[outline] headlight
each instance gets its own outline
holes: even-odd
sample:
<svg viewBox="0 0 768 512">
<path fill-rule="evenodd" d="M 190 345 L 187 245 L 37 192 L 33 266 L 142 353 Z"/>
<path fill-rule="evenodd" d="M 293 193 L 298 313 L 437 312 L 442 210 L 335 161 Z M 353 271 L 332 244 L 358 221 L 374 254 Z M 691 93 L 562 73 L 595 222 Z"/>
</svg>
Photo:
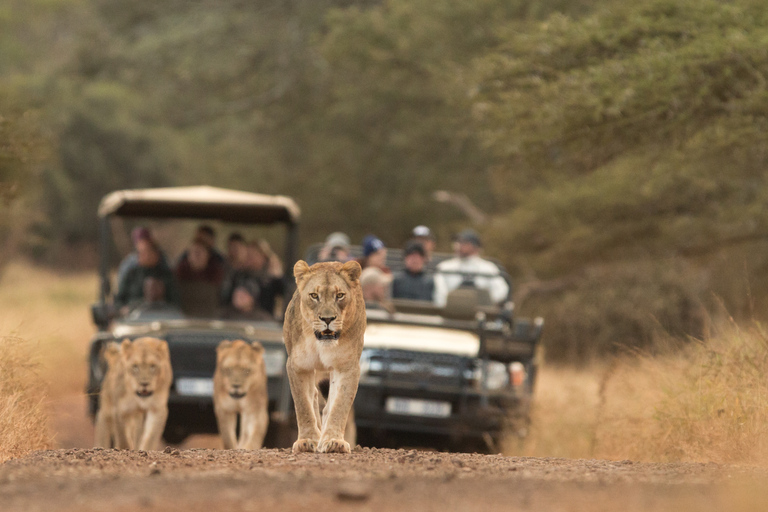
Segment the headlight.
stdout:
<svg viewBox="0 0 768 512">
<path fill-rule="evenodd" d="M 285 366 L 285 352 L 281 349 L 273 349 L 269 350 L 265 350 L 263 358 L 264 358 L 267 376 L 279 376 L 283 374 Z"/>
<path fill-rule="evenodd" d="M 489 390 L 496 390 L 507 386 L 509 382 L 509 375 L 506 366 L 502 363 L 495 361 L 489 361 L 485 369 L 484 376 L 485 388 Z"/>
<path fill-rule="evenodd" d="M 464 377 L 477 389 L 496 390 L 507 386 L 509 382 L 509 374 L 507 368 L 504 364 L 497 361 L 488 361 L 487 365 L 480 359 L 476 359 L 472 369 L 465 370 Z"/>
</svg>

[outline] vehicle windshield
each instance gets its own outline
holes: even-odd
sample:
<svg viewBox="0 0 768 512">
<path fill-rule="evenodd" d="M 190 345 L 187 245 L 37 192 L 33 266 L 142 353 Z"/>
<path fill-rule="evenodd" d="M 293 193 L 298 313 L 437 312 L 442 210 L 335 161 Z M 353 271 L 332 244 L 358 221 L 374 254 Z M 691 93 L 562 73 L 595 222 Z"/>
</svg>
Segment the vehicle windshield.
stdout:
<svg viewBox="0 0 768 512">
<path fill-rule="evenodd" d="M 215 221 L 152 219 L 112 217 L 111 224 L 113 249 L 110 276 L 113 303 L 116 316 L 126 321 L 149 321 L 188 318 L 225 319 L 249 321 L 270 320 L 280 316 L 285 301 L 284 272 L 285 227 L 281 224 L 263 225 L 233 224 Z"/>
</svg>

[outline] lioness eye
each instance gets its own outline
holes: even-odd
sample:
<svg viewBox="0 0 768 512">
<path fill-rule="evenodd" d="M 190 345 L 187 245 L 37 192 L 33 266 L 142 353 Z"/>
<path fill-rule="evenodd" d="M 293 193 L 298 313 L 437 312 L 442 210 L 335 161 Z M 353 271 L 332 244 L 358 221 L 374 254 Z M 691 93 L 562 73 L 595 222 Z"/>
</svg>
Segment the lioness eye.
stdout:
<svg viewBox="0 0 768 512">
<path fill-rule="evenodd" d="M 316 299 L 318 298 L 318 294 L 316 293 L 310 293 L 309 295 L 312 299 Z"/>
<path fill-rule="evenodd" d="M 336 297 L 337 299 L 341 299 L 344 298 L 345 294 L 342 292 L 338 292 L 340 293 L 337 293 Z"/>
</svg>

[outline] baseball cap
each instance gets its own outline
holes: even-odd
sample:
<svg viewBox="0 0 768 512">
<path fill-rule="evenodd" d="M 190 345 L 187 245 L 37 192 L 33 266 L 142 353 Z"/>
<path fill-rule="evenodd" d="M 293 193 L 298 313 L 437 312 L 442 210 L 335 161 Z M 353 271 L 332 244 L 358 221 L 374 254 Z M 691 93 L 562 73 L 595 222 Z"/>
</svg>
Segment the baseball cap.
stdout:
<svg viewBox="0 0 768 512">
<path fill-rule="evenodd" d="M 414 227 L 412 231 L 412 236 L 416 237 L 427 238 L 433 238 L 433 234 L 429 227 L 423 225 L 419 225 Z"/>
<path fill-rule="evenodd" d="M 459 242 L 471 243 L 477 247 L 481 247 L 482 245 L 479 236 L 477 232 L 471 229 L 467 229 L 457 234 L 456 240 Z"/>
<path fill-rule="evenodd" d="M 373 253 L 385 248 L 385 245 L 380 239 L 373 235 L 367 235 L 363 240 L 363 255 L 366 257 Z"/>
<path fill-rule="evenodd" d="M 407 256 L 413 253 L 419 253 L 423 257 L 427 256 L 423 244 L 417 241 L 410 241 L 405 247 L 403 252 L 403 256 Z"/>
<path fill-rule="evenodd" d="M 350 238 L 345 233 L 341 232 L 332 232 L 326 239 L 324 245 L 328 247 L 335 248 L 335 247 L 348 248 L 350 244 Z"/>
</svg>

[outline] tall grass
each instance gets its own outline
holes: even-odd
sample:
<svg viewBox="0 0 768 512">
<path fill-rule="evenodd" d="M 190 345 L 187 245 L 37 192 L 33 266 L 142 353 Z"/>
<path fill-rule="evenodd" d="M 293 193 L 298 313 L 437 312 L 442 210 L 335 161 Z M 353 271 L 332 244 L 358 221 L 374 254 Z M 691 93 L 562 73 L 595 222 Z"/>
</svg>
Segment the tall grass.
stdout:
<svg viewBox="0 0 768 512">
<path fill-rule="evenodd" d="M 768 465 L 768 335 L 758 323 L 746 330 L 731 324 L 706 341 L 683 342 L 668 340 L 666 345 L 675 346 L 662 356 L 638 355 L 617 357 L 613 361 L 596 364 L 583 371 L 560 367 L 543 368 L 536 394 L 531 435 L 523 443 L 509 443 L 505 451 L 511 454 L 661 461 L 689 461 Z"/>
<path fill-rule="evenodd" d="M 31 360 L 31 352 L 27 343 L 17 337 L 0 337 L 0 462 L 20 456 L 29 451 L 50 447 L 51 441 L 47 426 L 47 418 L 44 401 L 45 397 L 45 389 L 37 374 L 37 367 Z"/>
</svg>

